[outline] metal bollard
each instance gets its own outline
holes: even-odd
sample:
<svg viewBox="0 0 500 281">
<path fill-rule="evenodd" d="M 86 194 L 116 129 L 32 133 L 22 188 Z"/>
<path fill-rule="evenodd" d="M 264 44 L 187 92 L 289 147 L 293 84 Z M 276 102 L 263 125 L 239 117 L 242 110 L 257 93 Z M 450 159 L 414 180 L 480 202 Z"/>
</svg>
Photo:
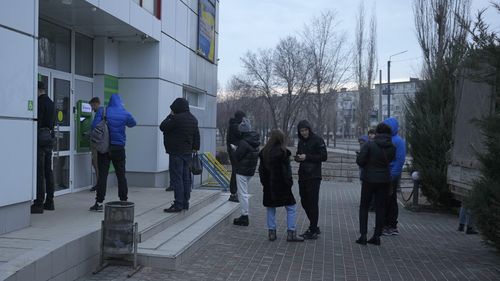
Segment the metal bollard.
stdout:
<svg viewBox="0 0 500 281">
<path fill-rule="evenodd" d="M 411 176 L 412 176 L 413 182 L 414 183 L 413 188 L 413 206 L 416 207 L 418 206 L 419 193 L 420 179 L 419 173 L 418 171 L 414 171 Z"/>
</svg>

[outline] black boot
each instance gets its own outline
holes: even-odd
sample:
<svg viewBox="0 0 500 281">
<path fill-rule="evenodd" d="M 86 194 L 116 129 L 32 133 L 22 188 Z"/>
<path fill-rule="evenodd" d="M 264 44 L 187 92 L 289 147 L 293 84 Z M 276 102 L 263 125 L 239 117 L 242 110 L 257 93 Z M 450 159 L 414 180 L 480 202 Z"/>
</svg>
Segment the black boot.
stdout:
<svg viewBox="0 0 500 281">
<path fill-rule="evenodd" d="M 54 202 L 51 200 L 46 200 L 46 201 L 43 206 L 43 209 L 46 210 L 52 211 L 55 210 Z"/>
<path fill-rule="evenodd" d="M 304 238 L 298 237 L 297 238 L 296 231 L 292 230 L 288 230 L 287 233 L 287 241 L 290 242 L 304 242 Z"/>
<path fill-rule="evenodd" d="M 270 241 L 275 241 L 277 239 L 276 230 L 274 229 L 269 229 L 268 232 L 268 236 Z"/>
<path fill-rule="evenodd" d="M 464 230 L 464 224 L 459 224 L 458 230 L 459 232 L 463 232 Z"/>
<path fill-rule="evenodd" d="M 42 214 L 44 212 L 43 205 L 37 204 L 32 204 L 31 207 L 31 214 Z"/>
<path fill-rule="evenodd" d="M 300 236 L 307 240 L 314 240 L 318 238 L 318 234 L 320 234 L 320 232 L 319 228 L 313 229 L 310 228 L 303 233 L 304 234 L 298 235 Z"/>
<path fill-rule="evenodd" d="M 368 240 L 367 243 L 370 244 L 376 245 L 379 246 L 381 245 L 381 242 L 380 237 L 374 236 Z"/>
<path fill-rule="evenodd" d="M 473 235 L 475 235 L 479 233 L 473 229 L 473 227 L 468 226 L 466 232 L 466 234 Z"/>
<path fill-rule="evenodd" d="M 238 203 L 239 201 L 237 194 L 231 194 L 228 200 L 229 201 Z"/>
<path fill-rule="evenodd" d="M 235 218 L 233 222 L 234 225 L 243 226 L 248 226 L 249 224 L 249 219 L 247 215 L 245 216 L 243 215 L 238 218 Z"/>
<path fill-rule="evenodd" d="M 361 235 L 355 242 L 358 244 L 362 245 L 366 245 L 367 243 L 367 239 L 366 235 Z"/>
</svg>

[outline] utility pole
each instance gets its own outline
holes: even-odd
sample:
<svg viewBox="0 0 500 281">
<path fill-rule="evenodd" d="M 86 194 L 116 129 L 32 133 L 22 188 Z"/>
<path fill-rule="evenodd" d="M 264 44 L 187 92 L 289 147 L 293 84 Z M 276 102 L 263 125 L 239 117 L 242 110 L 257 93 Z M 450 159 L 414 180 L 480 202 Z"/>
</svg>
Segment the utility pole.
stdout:
<svg viewBox="0 0 500 281">
<path fill-rule="evenodd" d="M 391 114 L 390 113 L 391 88 L 390 85 L 390 74 L 391 58 L 393 57 L 407 52 L 407 50 L 405 50 L 405 51 L 394 54 L 390 56 L 388 61 L 387 63 L 388 73 L 387 75 L 388 79 L 387 86 L 388 84 L 387 93 L 387 112 L 388 110 L 387 118 L 389 118 Z"/>
<path fill-rule="evenodd" d="M 383 93 L 382 86 L 382 70 L 379 70 L 379 104 L 378 117 L 379 123 L 383 121 L 383 116 L 382 99 L 382 91 Z"/>
</svg>

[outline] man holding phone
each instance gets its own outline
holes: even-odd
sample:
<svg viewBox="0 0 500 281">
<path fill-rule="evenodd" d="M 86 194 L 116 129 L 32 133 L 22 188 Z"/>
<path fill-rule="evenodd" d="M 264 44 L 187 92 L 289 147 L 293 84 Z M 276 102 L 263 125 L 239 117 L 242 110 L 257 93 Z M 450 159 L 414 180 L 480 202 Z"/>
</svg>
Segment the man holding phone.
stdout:
<svg viewBox="0 0 500 281">
<path fill-rule="evenodd" d="M 319 209 L 318 203 L 320 186 L 322 178 L 322 162 L 327 161 L 327 153 L 326 146 L 322 138 L 311 131 L 311 126 L 307 120 L 303 120 L 298 123 L 298 133 L 299 141 L 295 161 L 300 163 L 298 174 L 299 176 L 299 189 L 302 206 L 310 222 L 309 228 L 301 236 L 305 239 L 317 239 L 320 232 L 318 225 Z"/>
</svg>

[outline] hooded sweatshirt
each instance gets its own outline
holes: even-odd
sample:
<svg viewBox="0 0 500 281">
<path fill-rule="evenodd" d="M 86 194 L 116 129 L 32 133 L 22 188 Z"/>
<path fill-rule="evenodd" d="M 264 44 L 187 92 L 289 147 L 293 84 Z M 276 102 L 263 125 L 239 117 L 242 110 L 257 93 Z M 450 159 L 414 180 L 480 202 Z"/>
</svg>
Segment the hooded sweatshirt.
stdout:
<svg viewBox="0 0 500 281">
<path fill-rule="evenodd" d="M 197 119 L 189 112 L 189 102 L 183 98 L 178 98 L 171 104 L 170 108 L 173 113 L 168 116 L 161 124 L 159 128 L 163 132 L 165 149 L 167 153 L 176 155 L 189 154 L 194 150 L 197 151 L 200 149 L 200 137 Z"/>
<path fill-rule="evenodd" d="M 398 134 L 399 128 L 399 124 L 396 118 L 391 117 L 385 120 L 384 123 L 390 126 L 392 131 L 392 142 L 396 148 L 396 154 L 395 158 L 391 163 L 391 180 L 393 181 L 397 180 L 401 177 L 403 166 L 405 162 L 406 156 L 406 147 L 405 142 Z"/>
<path fill-rule="evenodd" d="M 298 174 L 299 176 L 299 181 L 316 180 L 322 180 L 322 162 L 326 161 L 328 156 L 327 155 L 326 146 L 323 139 L 312 132 L 311 126 L 307 120 L 302 120 L 297 124 L 299 142 L 297 149 L 297 154 L 306 154 L 306 157 L 305 161 L 298 162 L 300 163 Z M 309 136 L 307 139 L 303 138 L 299 131 L 303 128 L 309 129 Z"/>
<path fill-rule="evenodd" d="M 125 146 L 126 140 L 125 127 L 134 127 L 136 124 L 136 122 L 132 115 L 124 108 L 121 98 L 118 94 L 113 94 L 110 98 L 109 104 L 106 109 L 106 117 L 109 131 L 110 141 L 111 145 L 121 146 Z M 100 107 L 92 123 L 92 128 L 93 130 L 102 119 L 104 114 L 104 108 Z"/>
<path fill-rule="evenodd" d="M 396 149 L 392 143 L 390 134 L 377 134 L 374 140 L 368 142 L 363 145 L 360 152 L 357 156 L 356 163 L 362 168 L 361 179 L 363 182 L 372 183 L 388 183 L 391 181 L 390 168 L 390 164 L 393 160 L 395 156 L 395 151 Z"/>
</svg>

